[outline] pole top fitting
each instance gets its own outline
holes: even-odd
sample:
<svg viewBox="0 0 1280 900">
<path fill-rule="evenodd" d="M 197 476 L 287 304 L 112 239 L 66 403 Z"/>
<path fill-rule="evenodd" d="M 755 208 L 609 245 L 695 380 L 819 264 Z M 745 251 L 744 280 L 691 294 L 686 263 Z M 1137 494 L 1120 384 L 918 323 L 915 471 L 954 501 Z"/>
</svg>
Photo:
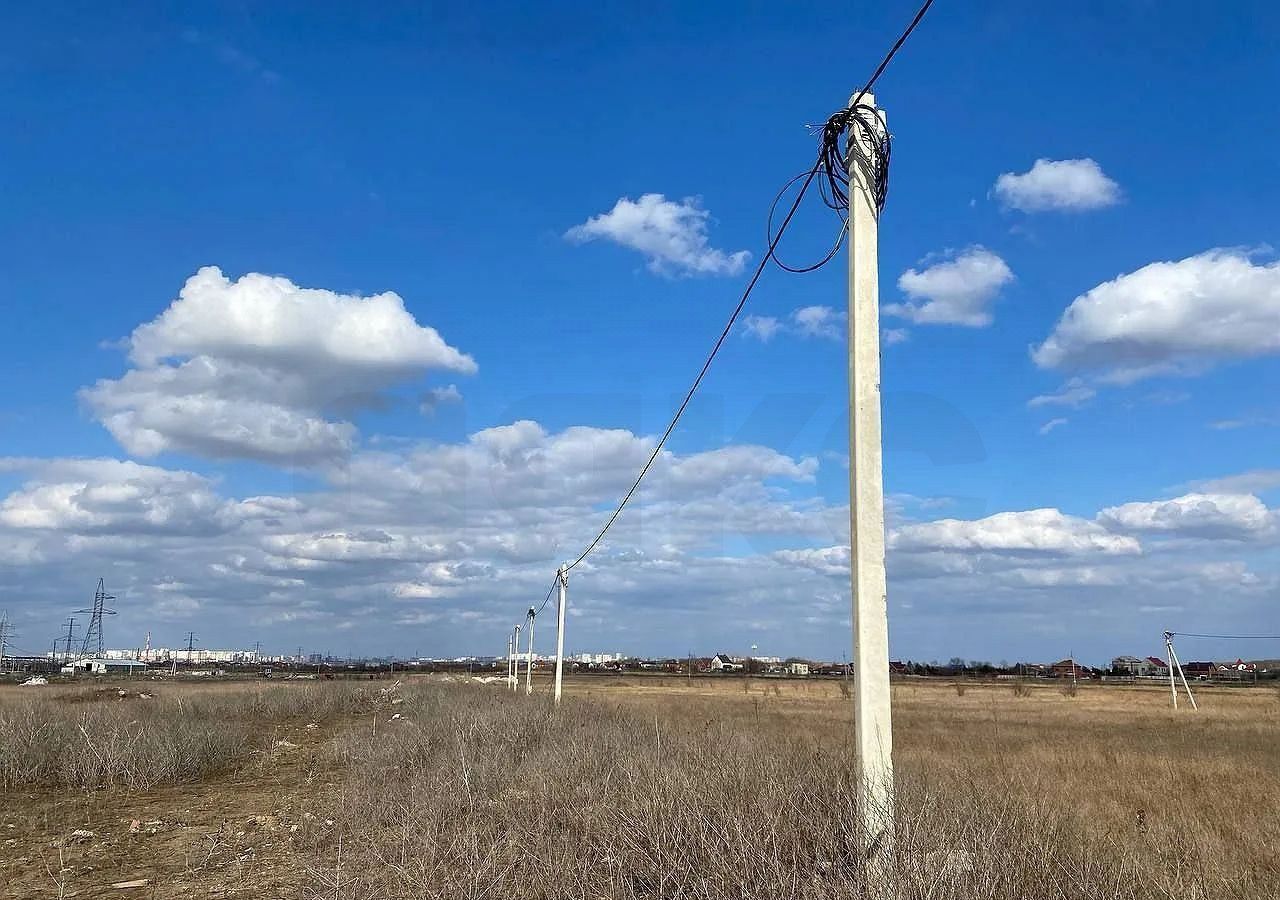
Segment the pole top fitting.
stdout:
<svg viewBox="0 0 1280 900">
<path fill-rule="evenodd" d="M 849 103 L 850 106 L 857 102 L 876 108 L 875 95 L 871 90 L 861 94 L 861 99 L 859 100 L 860 91 L 856 91 L 850 96 Z"/>
</svg>

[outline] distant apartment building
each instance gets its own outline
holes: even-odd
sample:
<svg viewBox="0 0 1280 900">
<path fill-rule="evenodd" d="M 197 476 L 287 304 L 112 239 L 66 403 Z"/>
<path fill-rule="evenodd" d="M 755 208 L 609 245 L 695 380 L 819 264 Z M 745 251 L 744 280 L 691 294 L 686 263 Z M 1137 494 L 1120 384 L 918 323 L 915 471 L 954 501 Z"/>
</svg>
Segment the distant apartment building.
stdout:
<svg viewBox="0 0 1280 900">
<path fill-rule="evenodd" d="M 617 663 L 622 661 L 627 658 L 625 654 L 617 652 L 613 653 L 580 653 L 572 658 L 579 663 L 590 665 L 601 665 L 609 663 Z"/>
</svg>

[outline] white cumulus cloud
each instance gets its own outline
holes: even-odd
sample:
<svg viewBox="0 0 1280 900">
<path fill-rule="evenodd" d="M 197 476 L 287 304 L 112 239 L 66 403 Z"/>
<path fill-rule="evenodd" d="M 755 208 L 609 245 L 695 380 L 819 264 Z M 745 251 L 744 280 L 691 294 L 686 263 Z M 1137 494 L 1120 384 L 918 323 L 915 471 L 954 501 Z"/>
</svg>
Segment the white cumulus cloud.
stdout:
<svg viewBox="0 0 1280 900">
<path fill-rule="evenodd" d="M 649 269 L 655 273 L 669 275 L 733 275 L 741 271 L 751 255 L 746 251 L 727 252 L 710 246 L 707 232 L 711 214 L 702 207 L 698 198 L 686 198 L 678 202 L 657 193 L 648 193 L 635 200 L 625 197 L 619 199 L 612 210 L 592 217 L 567 231 L 564 238 L 576 243 L 604 239 L 641 253 L 647 257 Z"/>
<path fill-rule="evenodd" d="M 146 457 L 173 450 L 217 458 L 244 458 L 302 466 L 346 456 L 353 446 L 357 430 L 341 414 L 383 402 L 385 391 L 435 368 L 467 374 L 477 370 L 473 359 L 448 345 L 433 328 L 418 324 L 395 293 L 362 297 L 297 286 L 285 278 L 251 273 L 233 282 L 214 267 L 203 268 L 188 280 L 177 299 L 156 319 L 137 328 L 127 341 L 134 368 L 118 379 L 104 379 L 80 392 L 83 402 L 129 452 Z"/>
<path fill-rule="evenodd" d="M 25 471 L 31 478 L 24 486 L 0 501 L 0 525 L 21 529 L 60 531 L 72 534 L 138 534 L 195 535 L 215 533 L 227 529 L 239 519 L 235 506 L 218 496 L 209 480 L 200 475 L 111 459 L 71 459 L 52 461 L 0 459 L 0 470 Z"/>
<path fill-rule="evenodd" d="M 1096 372 L 1101 379 L 1122 384 L 1164 373 L 1195 373 L 1222 361 L 1280 353 L 1280 263 L 1257 264 L 1242 250 L 1213 250 L 1174 262 L 1156 262 L 1097 286 L 1072 301 L 1046 340 L 1032 351 L 1033 360 L 1041 368 Z"/>
<path fill-rule="evenodd" d="M 250 273 L 232 282 L 216 267 L 208 266 L 189 278 L 175 301 L 155 320 L 136 328 L 129 340 L 131 360 L 148 368 L 167 358 L 205 356 L 236 360 L 289 369 L 301 361 L 346 369 L 407 370 L 438 368 L 469 373 L 476 371 L 474 360 L 445 343 L 435 329 L 417 324 L 397 294 L 388 292 L 367 297 L 340 294 L 327 290 L 301 287 L 282 277 Z"/>
<path fill-rule="evenodd" d="M 1051 160 L 1037 159 L 1029 171 L 1024 173 L 1002 173 L 994 185 L 994 193 L 1004 206 L 1026 212 L 1035 212 L 1051 210 L 1084 211 L 1110 206 L 1120 201 L 1120 186 L 1104 174 L 1097 162 L 1092 159 Z"/>
<path fill-rule="evenodd" d="M 1000 513 L 978 520 L 946 519 L 904 526 L 890 537 L 890 547 L 911 551 L 935 550 L 946 551 L 973 550 L 1009 553 L 1014 552 L 1064 554 L 1100 553 L 1107 554 L 1135 554 L 1142 551 L 1138 541 L 1131 536 L 1114 534 L 1098 523 L 1065 514 L 1056 509 L 1039 509 Z"/>
<path fill-rule="evenodd" d="M 1240 539 L 1254 538 L 1275 531 L 1276 516 L 1258 497 L 1247 494 L 1220 494 L 1192 493 L 1168 500 L 1144 502 L 1132 502 L 1100 510 L 1098 520 L 1110 529 L 1137 532 L 1155 532 L 1211 538 Z"/>
<path fill-rule="evenodd" d="M 886 314 L 907 319 L 920 324 L 950 324 L 971 327 L 985 327 L 993 321 L 991 308 L 1001 289 L 1014 280 L 1014 275 L 1002 258 L 981 246 L 974 246 L 921 269 L 909 269 L 900 276 L 897 287 L 909 298 L 909 302 L 883 306 Z"/>
</svg>

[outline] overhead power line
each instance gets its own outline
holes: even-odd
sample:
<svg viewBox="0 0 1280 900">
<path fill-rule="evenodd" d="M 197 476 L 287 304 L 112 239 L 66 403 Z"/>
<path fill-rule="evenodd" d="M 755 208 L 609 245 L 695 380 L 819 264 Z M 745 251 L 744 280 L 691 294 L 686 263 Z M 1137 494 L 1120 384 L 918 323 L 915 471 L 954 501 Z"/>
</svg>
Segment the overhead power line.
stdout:
<svg viewBox="0 0 1280 900">
<path fill-rule="evenodd" d="M 932 5 L 934 0 L 926 0 L 849 105 L 829 118 L 822 129 L 818 157 L 808 172 L 789 181 L 774 202 L 774 206 L 789 187 L 802 178 L 802 183 L 776 233 L 772 233 L 772 207 L 769 216 L 768 229 L 770 233 L 767 249 L 756 266 L 730 316 L 684 398 L 637 476 L 601 529 L 576 559 L 565 567 L 565 572 L 573 569 L 595 550 L 636 492 L 687 408 L 740 315 L 750 295 L 770 261 L 789 271 L 812 271 L 833 258 L 842 240 L 845 228 L 827 256 L 818 264 L 800 269 L 790 269 L 774 257 L 776 249 L 808 190 L 820 171 L 824 172 L 823 198 L 827 205 L 838 213 L 848 206 L 848 179 L 844 153 L 854 153 L 860 164 L 873 167 L 869 174 L 877 210 L 882 210 L 887 190 L 888 162 L 888 135 L 884 133 L 879 154 L 873 153 L 865 163 L 856 139 L 851 144 L 842 138 L 852 121 L 857 121 L 864 129 L 870 126 L 865 117 L 877 115 L 871 107 L 860 104 Z M 878 117 L 872 135 L 882 134 Z"/>
<path fill-rule="evenodd" d="M 1231 640 L 1280 640 L 1280 635 L 1275 634 L 1267 635 L 1235 635 L 1213 634 L 1206 634 L 1182 632 L 1167 632 L 1171 636 L 1212 639 Z"/>
<path fill-rule="evenodd" d="M 538 608 L 537 612 L 539 615 L 548 604 L 560 581 L 560 574 L 557 570 L 557 574 L 542 603 Z"/>
</svg>

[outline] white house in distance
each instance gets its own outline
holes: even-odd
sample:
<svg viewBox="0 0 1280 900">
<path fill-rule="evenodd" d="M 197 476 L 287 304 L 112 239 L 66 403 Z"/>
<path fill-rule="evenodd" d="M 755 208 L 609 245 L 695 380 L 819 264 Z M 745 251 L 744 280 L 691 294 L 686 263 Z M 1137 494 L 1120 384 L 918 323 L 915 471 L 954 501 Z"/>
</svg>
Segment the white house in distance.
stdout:
<svg viewBox="0 0 1280 900">
<path fill-rule="evenodd" d="M 1112 660 L 1112 671 L 1124 672 L 1130 675 L 1146 677 L 1168 675 L 1168 666 L 1166 662 L 1156 657 L 1139 658 L 1132 656 L 1119 656 Z"/>
<path fill-rule="evenodd" d="M 716 654 L 712 659 L 710 665 L 710 670 L 718 672 L 727 672 L 740 671 L 744 668 L 741 663 L 734 662 L 732 658 L 724 654 Z"/>
</svg>

